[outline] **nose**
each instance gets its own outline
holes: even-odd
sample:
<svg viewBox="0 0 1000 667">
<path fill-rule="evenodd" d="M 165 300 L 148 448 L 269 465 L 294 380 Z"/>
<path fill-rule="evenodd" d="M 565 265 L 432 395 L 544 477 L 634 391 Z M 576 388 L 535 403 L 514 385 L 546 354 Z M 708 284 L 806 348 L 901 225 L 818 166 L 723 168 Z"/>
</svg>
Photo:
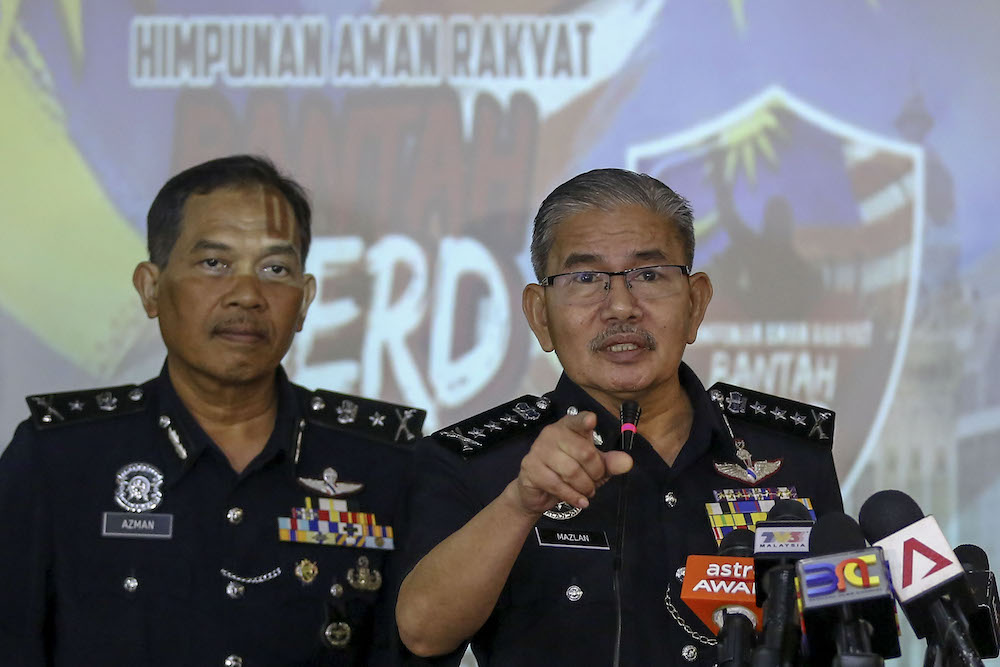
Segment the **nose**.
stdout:
<svg viewBox="0 0 1000 667">
<path fill-rule="evenodd" d="M 263 308 L 266 302 L 261 287 L 261 282 L 257 275 L 252 272 L 240 272 L 232 277 L 232 281 L 230 289 L 226 296 L 226 304 L 246 309 L 258 309 Z"/>
<path fill-rule="evenodd" d="M 608 290 L 604 303 L 605 316 L 615 319 L 630 319 L 638 316 L 641 311 L 638 300 L 634 296 L 623 275 L 615 275 L 610 278 Z"/>
</svg>

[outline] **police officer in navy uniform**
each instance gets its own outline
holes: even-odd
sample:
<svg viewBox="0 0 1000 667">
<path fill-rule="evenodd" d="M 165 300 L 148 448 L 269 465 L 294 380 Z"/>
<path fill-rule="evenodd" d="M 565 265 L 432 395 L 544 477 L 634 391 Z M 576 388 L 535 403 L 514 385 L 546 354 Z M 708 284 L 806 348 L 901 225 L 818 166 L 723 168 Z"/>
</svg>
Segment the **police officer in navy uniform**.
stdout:
<svg viewBox="0 0 1000 667">
<path fill-rule="evenodd" d="M 4 665 L 200 665 L 239 666 L 382 664 L 395 661 L 391 598 L 384 584 L 406 531 L 400 511 L 411 458 L 411 443 L 419 435 L 424 413 L 411 408 L 324 391 L 311 392 L 290 382 L 280 364 L 315 294 L 315 279 L 303 271 L 310 238 L 310 207 L 301 188 L 260 157 L 231 156 L 192 167 L 169 180 L 154 200 L 148 219 L 150 260 L 137 266 L 133 280 L 148 316 L 157 319 L 168 354 L 160 376 L 144 384 L 28 397 L 32 418 L 20 425 L 0 461 L 0 654 Z"/>
<path fill-rule="evenodd" d="M 780 497 L 796 498 L 816 514 L 843 509 L 831 452 L 834 417 L 832 411 L 726 385 L 706 389 L 681 358 L 686 344 L 693 343 L 713 291 L 708 276 L 690 271 L 695 246 L 689 203 L 654 178 L 616 168 L 583 173 L 560 186 L 543 202 L 535 219 L 531 250 L 538 283 L 526 286 L 523 297 L 524 313 L 543 350 L 556 352 L 565 371 L 555 390 L 541 397 L 524 396 L 440 431 L 418 443 L 406 567 L 395 609 L 400 635 L 414 655 L 456 665 L 469 642 L 481 665 L 619 664 L 624 665 L 713 665 L 716 654 L 712 634 L 679 599 L 687 555 L 716 553 L 721 537 L 735 526 L 752 524 Z M 634 400 L 642 410 L 630 452 L 621 451 L 621 405 Z"/>
</svg>

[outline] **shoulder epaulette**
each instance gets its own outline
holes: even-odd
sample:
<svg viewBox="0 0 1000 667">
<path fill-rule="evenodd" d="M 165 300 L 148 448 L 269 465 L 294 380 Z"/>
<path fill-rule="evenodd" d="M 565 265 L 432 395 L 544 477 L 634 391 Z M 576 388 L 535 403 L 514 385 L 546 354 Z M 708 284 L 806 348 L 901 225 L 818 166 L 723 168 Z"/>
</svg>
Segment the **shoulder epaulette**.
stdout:
<svg viewBox="0 0 1000 667">
<path fill-rule="evenodd" d="M 728 418 L 753 423 L 832 446 L 835 420 L 835 414 L 832 410 L 723 383 L 716 383 L 708 391 L 713 402 L 720 406 L 724 415 Z"/>
<path fill-rule="evenodd" d="M 80 423 L 143 411 L 146 398 L 143 389 L 135 384 L 122 386 L 49 394 L 34 395 L 26 397 L 33 421 L 37 428 L 44 429 L 69 424 Z"/>
<path fill-rule="evenodd" d="M 324 390 L 318 390 L 310 394 L 309 401 L 310 419 L 334 429 L 358 433 L 375 440 L 403 443 L 415 441 L 422 435 L 422 427 L 427 411 L 401 405 Z"/>
<path fill-rule="evenodd" d="M 546 423 L 552 411 L 552 403 L 548 398 L 525 395 L 507 403 L 500 405 L 434 433 L 433 437 L 465 458 L 478 454 L 490 446 L 506 440 L 540 423 Z"/>
</svg>

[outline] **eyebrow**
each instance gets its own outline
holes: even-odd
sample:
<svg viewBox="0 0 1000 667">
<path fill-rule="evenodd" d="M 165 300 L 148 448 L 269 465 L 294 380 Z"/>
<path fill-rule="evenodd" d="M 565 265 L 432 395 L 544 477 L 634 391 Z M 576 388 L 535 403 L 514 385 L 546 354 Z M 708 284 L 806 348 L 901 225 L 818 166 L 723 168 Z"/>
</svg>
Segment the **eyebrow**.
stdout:
<svg viewBox="0 0 1000 667">
<path fill-rule="evenodd" d="M 592 253 L 571 253 L 564 262 L 563 269 L 571 269 L 576 267 L 597 264 L 603 261 L 603 256 Z M 654 248 L 632 252 L 631 257 L 636 260 L 649 261 L 666 259 L 666 255 L 660 249 Z"/>
<path fill-rule="evenodd" d="M 281 255 L 290 255 L 297 258 L 299 254 L 295 247 L 291 244 L 287 243 L 280 243 L 267 246 L 263 249 L 261 256 Z M 231 251 L 233 247 L 225 243 L 204 239 L 200 239 L 192 246 L 192 251 L 208 250 L 223 251 Z"/>
</svg>

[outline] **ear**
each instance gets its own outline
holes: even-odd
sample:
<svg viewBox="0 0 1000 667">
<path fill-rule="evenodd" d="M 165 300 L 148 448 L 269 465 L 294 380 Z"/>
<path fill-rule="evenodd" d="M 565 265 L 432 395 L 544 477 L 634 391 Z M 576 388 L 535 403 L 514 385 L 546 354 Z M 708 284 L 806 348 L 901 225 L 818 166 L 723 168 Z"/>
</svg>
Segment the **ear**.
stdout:
<svg viewBox="0 0 1000 667">
<path fill-rule="evenodd" d="M 302 299 L 300 310 L 296 327 L 297 332 L 302 330 L 307 311 L 314 299 L 316 294 L 316 282 L 315 277 L 311 274 L 304 274 L 304 279 Z"/>
<path fill-rule="evenodd" d="M 713 288 L 709 276 L 702 272 L 691 275 L 689 279 L 690 289 L 690 315 L 687 334 L 687 343 L 690 344 L 695 342 L 699 328 L 704 318 L 709 303 L 713 295 Z"/>
<path fill-rule="evenodd" d="M 544 352 L 552 352 L 554 348 L 549 330 L 544 287 L 537 284 L 528 284 L 524 289 L 522 295 L 522 309 L 529 325 Z"/>
<path fill-rule="evenodd" d="M 158 284 L 160 276 L 160 268 L 152 262 L 145 261 L 138 264 L 133 273 L 133 285 L 138 293 L 147 316 L 152 319 L 158 317 Z"/>
</svg>

